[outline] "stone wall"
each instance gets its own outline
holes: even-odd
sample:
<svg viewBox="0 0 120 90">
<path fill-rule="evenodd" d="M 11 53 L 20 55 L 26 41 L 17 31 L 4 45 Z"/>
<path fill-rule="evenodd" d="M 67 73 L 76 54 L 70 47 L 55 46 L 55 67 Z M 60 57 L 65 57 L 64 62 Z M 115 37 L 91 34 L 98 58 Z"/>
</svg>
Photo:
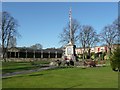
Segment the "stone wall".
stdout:
<svg viewBox="0 0 120 90">
<path fill-rule="evenodd" d="M 20 62 L 24 62 L 37 61 L 49 61 L 62 60 L 62 58 L 34 58 L 36 59 L 32 58 L 8 58 L 7 61 L 11 61 Z"/>
</svg>

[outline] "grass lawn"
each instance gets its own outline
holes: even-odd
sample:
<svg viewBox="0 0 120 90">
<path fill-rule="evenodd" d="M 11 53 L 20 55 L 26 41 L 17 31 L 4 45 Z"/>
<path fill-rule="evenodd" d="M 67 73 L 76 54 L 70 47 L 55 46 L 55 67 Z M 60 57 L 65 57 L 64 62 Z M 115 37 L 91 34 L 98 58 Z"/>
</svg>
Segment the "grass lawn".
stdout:
<svg viewBox="0 0 120 90">
<path fill-rule="evenodd" d="M 27 74 L 19 75 L 7 78 L 3 78 L 2 80 L 2 84 L 3 88 L 118 88 L 118 73 L 112 71 L 110 66 L 105 66 L 107 67 L 102 67 L 88 68 L 84 69 L 80 68 L 62 68 L 58 69 L 48 70 L 38 72 L 30 73 L 32 74 Z"/>
<path fill-rule="evenodd" d="M 8 73 L 19 71 L 33 69 L 42 67 L 41 66 L 41 64 L 49 64 L 49 62 L 45 61 L 38 61 L 34 62 L 34 64 L 30 62 L 2 62 L 2 69 L 1 67 L 2 71 L 3 74 Z"/>
</svg>

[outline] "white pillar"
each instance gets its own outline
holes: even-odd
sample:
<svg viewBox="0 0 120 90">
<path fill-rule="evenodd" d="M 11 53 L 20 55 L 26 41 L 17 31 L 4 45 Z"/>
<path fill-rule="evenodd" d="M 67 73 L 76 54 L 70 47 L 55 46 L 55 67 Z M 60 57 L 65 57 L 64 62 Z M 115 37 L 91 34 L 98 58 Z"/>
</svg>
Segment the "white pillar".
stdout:
<svg viewBox="0 0 120 90">
<path fill-rule="evenodd" d="M 49 53 L 48 58 L 50 58 L 50 51 L 49 50 L 48 55 Z"/>
<path fill-rule="evenodd" d="M 16 50 L 15 52 L 15 55 L 14 55 L 16 59 Z"/>
<path fill-rule="evenodd" d="M 35 58 L 35 51 L 34 49 L 34 54 L 33 58 Z"/>
<path fill-rule="evenodd" d="M 41 51 L 41 58 L 43 58 L 43 51 Z"/>
<path fill-rule="evenodd" d="M 11 50 L 10 52 L 10 59 L 11 57 Z"/>
<path fill-rule="evenodd" d="M 19 51 L 18 53 L 18 59 L 19 57 Z"/>
<path fill-rule="evenodd" d="M 26 59 L 27 57 L 27 49 L 26 51 Z"/>
<path fill-rule="evenodd" d="M 55 58 L 57 58 L 57 50 L 55 53 Z"/>
<path fill-rule="evenodd" d="M 73 40 L 72 33 L 73 35 L 72 30 L 72 12 L 71 7 L 69 13 L 70 26 L 70 43 L 73 44 L 73 41 L 72 38 Z"/>
</svg>

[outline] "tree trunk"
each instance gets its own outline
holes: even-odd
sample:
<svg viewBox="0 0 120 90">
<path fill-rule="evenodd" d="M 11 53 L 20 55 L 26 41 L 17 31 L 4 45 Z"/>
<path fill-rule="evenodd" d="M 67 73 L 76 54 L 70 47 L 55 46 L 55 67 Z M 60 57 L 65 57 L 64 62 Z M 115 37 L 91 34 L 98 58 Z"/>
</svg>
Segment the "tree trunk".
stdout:
<svg viewBox="0 0 120 90">
<path fill-rule="evenodd" d="M 112 54 L 111 47 L 109 49 L 109 54 L 111 55 Z"/>
<path fill-rule="evenodd" d="M 85 48 L 84 46 L 83 55 L 83 61 L 85 58 Z"/>
<path fill-rule="evenodd" d="M 91 58 L 90 49 L 89 47 L 88 53 L 89 59 Z"/>
<path fill-rule="evenodd" d="M 109 49 L 109 58 L 112 54 L 112 51 L 110 46 Z"/>
<path fill-rule="evenodd" d="M 6 62 L 6 49 L 4 48 L 2 48 L 2 54 L 3 56 L 2 57 L 5 62 Z"/>
</svg>

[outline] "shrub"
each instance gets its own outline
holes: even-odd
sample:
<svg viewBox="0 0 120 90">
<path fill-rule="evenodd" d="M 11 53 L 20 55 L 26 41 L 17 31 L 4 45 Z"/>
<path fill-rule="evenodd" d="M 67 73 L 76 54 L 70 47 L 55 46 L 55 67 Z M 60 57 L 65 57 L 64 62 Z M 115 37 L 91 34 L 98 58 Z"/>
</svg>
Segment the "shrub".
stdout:
<svg viewBox="0 0 120 90">
<path fill-rule="evenodd" d="M 114 71 L 120 71 L 120 47 L 117 47 L 113 52 L 112 56 L 110 58 L 110 62 L 111 66 Z"/>
</svg>

